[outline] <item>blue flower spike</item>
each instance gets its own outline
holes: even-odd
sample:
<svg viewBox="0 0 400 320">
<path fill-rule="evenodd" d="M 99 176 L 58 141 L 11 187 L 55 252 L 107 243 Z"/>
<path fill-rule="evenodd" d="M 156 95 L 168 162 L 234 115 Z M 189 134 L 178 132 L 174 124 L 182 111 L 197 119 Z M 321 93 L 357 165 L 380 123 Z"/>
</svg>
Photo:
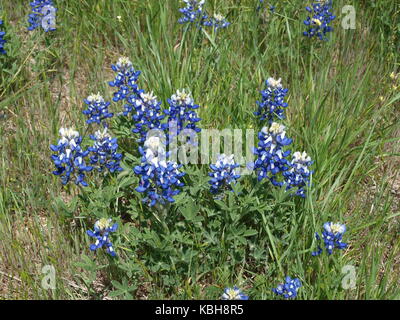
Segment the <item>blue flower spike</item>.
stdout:
<svg viewBox="0 0 400 320">
<path fill-rule="evenodd" d="M 126 57 L 120 57 L 115 65 L 111 65 L 112 70 L 117 73 L 114 80 L 109 82 L 109 85 L 118 89 L 114 94 L 113 101 L 117 102 L 125 99 L 132 94 L 136 94 L 138 90 L 137 84 L 136 83 L 141 73 L 140 71 L 136 71 L 133 67 L 132 62 Z M 124 113 L 125 116 L 133 109 L 126 106 Z"/>
<path fill-rule="evenodd" d="M 162 114 L 161 107 L 161 102 L 157 100 L 157 98 L 152 92 L 148 93 L 142 91 L 136 96 L 132 96 L 127 100 L 137 113 L 133 113 L 132 118 L 135 123 L 135 128 L 131 129 L 133 133 L 138 133 L 140 137 L 139 138 L 139 143 L 144 143 L 146 139 L 149 130 L 161 130 L 161 120 L 163 120 L 165 116 Z"/>
<path fill-rule="evenodd" d="M 94 135 L 90 135 L 90 138 L 94 141 L 93 145 L 87 149 L 92 153 L 90 157 L 90 164 L 96 168 L 100 172 L 104 171 L 105 167 L 110 173 L 118 172 L 123 170 L 120 166 L 120 162 L 122 158 L 122 154 L 117 153 L 118 146 L 117 142 L 117 138 L 112 138 L 108 132 L 108 128 L 104 128 L 103 131 L 96 131 Z"/>
<path fill-rule="evenodd" d="M 51 145 L 50 148 L 54 153 L 51 157 L 56 169 L 53 174 L 61 177 L 62 184 L 65 185 L 72 179 L 76 185 L 89 186 L 85 180 L 85 173 L 92 171 L 93 167 L 86 164 L 86 158 L 89 154 L 89 150 L 83 150 L 81 146 L 82 138 L 78 132 L 71 128 L 61 128 L 59 131 L 61 137 L 59 140 L 57 145 Z"/>
<path fill-rule="evenodd" d="M 222 192 L 226 190 L 231 190 L 231 184 L 236 183 L 240 176 L 236 169 L 240 165 L 235 163 L 233 154 L 229 156 L 224 154 L 220 154 L 215 164 L 211 164 L 210 167 L 212 171 L 208 175 L 212 178 L 208 181 L 211 185 L 210 189 L 211 193 L 215 194 L 219 192 Z"/>
<path fill-rule="evenodd" d="M 317 2 L 312 4 L 312 7 L 307 6 L 306 9 L 312 16 L 308 16 L 304 23 L 308 28 L 308 30 L 303 32 L 304 36 L 311 38 L 316 37 L 320 40 L 328 40 L 327 35 L 328 33 L 333 31 L 333 27 L 329 24 L 337 17 L 331 12 L 332 8 L 332 0 L 327 1 L 323 1 Z"/>
<path fill-rule="evenodd" d="M 227 28 L 230 24 L 222 14 L 216 12 L 213 16 L 209 16 L 204 9 L 205 0 L 182 0 L 187 5 L 183 8 L 179 9 L 182 15 L 182 17 L 178 19 L 178 23 L 183 24 L 192 24 L 200 29 L 204 26 L 209 27 L 213 27 L 215 31 L 222 29 Z"/>
<path fill-rule="evenodd" d="M 167 100 L 169 104 L 169 109 L 163 111 L 167 117 L 167 123 L 162 127 L 167 130 L 167 125 L 170 130 L 170 134 L 179 135 L 183 129 L 188 129 L 193 130 L 196 134 L 202 130 L 195 125 L 202 119 L 197 116 L 196 109 L 199 109 L 199 105 L 195 104 L 191 94 L 183 89 L 184 90 L 177 90 L 177 92 L 171 96 L 171 98 Z"/>
<path fill-rule="evenodd" d="M 111 102 L 105 102 L 104 98 L 99 94 L 93 94 L 87 97 L 83 102 L 87 105 L 87 109 L 81 112 L 89 118 L 86 121 L 87 124 L 95 123 L 100 124 L 104 120 L 113 117 L 113 113 L 108 112 L 108 108 Z"/>
<path fill-rule="evenodd" d="M 293 154 L 293 158 L 290 164 L 290 169 L 284 172 L 283 174 L 285 178 L 286 189 L 289 190 L 293 188 L 297 188 L 296 191 L 296 195 L 305 198 L 306 196 L 306 192 L 304 188 L 310 185 L 309 177 L 314 172 L 309 169 L 313 162 L 306 152 L 296 152 Z"/>
<path fill-rule="evenodd" d="M 281 77 L 277 80 L 273 78 L 268 78 L 265 82 L 266 86 L 265 90 L 261 91 L 262 99 L 261 101 L 257 101 L 258 109 L 254 114 L 254 115 L 258 116 L 260 121 L 267 120 L 270 125 L 276 121 L 285 119 L 284 111 L 288 107 L 288 103 L 285 102 L 285 99 L 288 93 L 288 89 L 284 88 L 281 83 Z"/>
<path fill-rule="evenodd" d="M 296 298 L 298 294 L 298 290 L 302 285 L 299 279 L 297 278 L 292 278 L 288 276 L 285 279 L 285 283 L 281 284 L 278 285 L 277 288 L 273 288 L 272 291 L 276 294 L 285 298 L 286 299 L 291 299 Z"/>
<path fill-rule="evenodd" d="M 223 15 L 219 13 L 215 13 L 213 16 L 203 23 L 206 26 L 213 27 L 216 32 L 218 29 L 222 29 L 227 28 L 230 24 Z"/>
<path fill-rule="evenodd" d="M 234 286 L 234 288 L 226 288 L 225 287 L 224 292 L 221 297 L 222 300 L 249 300 L 249 297 L 242 292 L 238 287 Z"/>
<path fill-rule="evenodd" d="M 181 12 L 182 16 L 183 17 L 179 18 L 178 23 L 182 24 L 191 23 L 195 24 L 197 27 L 201 28 L 205 19 L 207 19 L 207 15 L 204 11 L 203 7 L 205 3 L 205 0 L 183 0 L 183 1 L 186 5 L 187 6 L 178 10 Z"/>
<path fill-rule="evenodd" d="M 328 255 L 332 255 L 334 248 L 341 250 L 347 248 L 347 243 L 342 242 L 342 238 L 346 230 L 346 226 L 340 223 L 326 222 L 323 227 L 322 238 L 325 248 L 328 253 Z M 311 253 L 314 256 L 319 256 L 323 251 L 322 247 L 319 244 L 317 251 Z M 317 232 L 315 236 L 318 242 L 320 242 L 321 238 Z"/>
<path fill-rule="evenodd" d="M 258 181 L 267 178 L 276 186 L 281 186 L 285 183 L 283 181 L 279 181 L 278 176 L 278 172 L 284 172 L 288 169 L 290 165 L 287 159 L 291 152 L 290 150 L 284 150 L 284 148 L 292 143 L 292 139 L 288 138 L 286 134 L 285 126 L 275 122 L 273 122 L 269 128 L 264 127 L 258 135 L 259 139 L 258 148 L 253 151 L 257 157 L 256 161 L 254 163 L 254 169 L 256 170 L 258 177 Z"/>
<path fill-rule="evenodd" d="M 149 204 L 149 206 L 153 206 L 158 203 L 162 205 L 167 203 L 171 203 L 175 201 L 173 197 L 180 193 L 180 188 L 184 186 L 183 182 L 181 180 L 185 173 L 178 170 L 183 166 L 171 161 L 166 161 L 166 154 L 164 150 L 162 140 L 158 137 L 149 137 L 144 144 L 144 149 L 140 147 L 139 150 L 142 155 L 142 163 L 134 168 L 134 173 L 140 177 L 139 185 L 136 189 L 137 192 L 145 194 L 145 196 L 142 201 Z"/>
<path fill-rule="evenodd" d="M 90 245 L 90 250 L 95 251 L 103 247 L 107 247 L 106 252 L 112 256 L 116 256 L 115 249 L 114 251 L 113 245 L 109 238 L 110 233 L 116 231 L 118 227 L 117 223 L 112 224 L 112 219 L 102 218 L 100 220 L 96 221 L 94 227 L 94 231 L 91 230 L 87 230 L 87 234 L 91 237 L 95 238 L 96 242 Z"/>
</svg>

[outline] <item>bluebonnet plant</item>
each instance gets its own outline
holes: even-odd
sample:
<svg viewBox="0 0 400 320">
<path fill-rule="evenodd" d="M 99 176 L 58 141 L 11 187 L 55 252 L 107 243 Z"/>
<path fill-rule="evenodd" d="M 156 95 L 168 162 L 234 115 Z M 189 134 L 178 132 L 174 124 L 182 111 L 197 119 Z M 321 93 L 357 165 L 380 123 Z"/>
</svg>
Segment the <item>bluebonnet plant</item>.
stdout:
<svg viewBox="0 0 400 320">
<path fill-rule="evenodd" d="M 107 131 L 107 127 L 102 131 L 97 131 L 94 135 L 90 135 L 90 138 L 94 141 L 93 145 L 87 149 L 92 153 L 90 157 L 90 164 L 94 166 L 98 171 L 102 172 L 106 167 L 111 173 L 124 170 L 120 166 L 120 162 L 122 158 L 122 154 L 117 153 L 118 146 L 117 142 L 117 138 L 111 138 Z"/>
<path fill-rule="evenodd" d="M 326 222 L 323 227 L 322 238 L 325 248 L 330 256 L 335 248 L 340 249 L 344 249 L 347 247 L 347 243 L 342 242 L 342 237 L 346 230 L 346 225 L 338 223 Z M 317 251 L 311 253 L 314 257 L 321 254 L 323 250 L 319 244 Z M 318 242 L 320 242 L 321 238 L 317 232 L 315 235 Z"/>
<path fill-rule="evenodd" d="M 254 114 L 259 117 L 259 121 L 268 120 L 269 124 L 277 120 L 281 120 L 285 118 L 284 109 L 289 105 L 285 102 L 285 98 L 289 90 L 284 88 L 281 83 L 281 79 L 276 80 L 273 78 L 268 78 L 265 83 L 266 83 L 266 90 L 261 91 L 262 99 L 261 101 L 257 101 L 258 109 Z"/>
<path fill-rule="evenodd" d="M 284 182 L 278 180 L 276 175 L 280 172 L 285 172 L 289 167 L 289 163 L 286 158 L 292 152 L 289 150 L 284 151 L 284 147 L 289 145 L 292 143 L 292 139 L 286 137 L 285 127 L 283 125 L 273 122 L 269 128 L 265 127 L 259 132 L 258 137 L 259 138 L 258 147 L 254 150 L 254 154 L 258 157 L 254 163 L 254 168 L 257 172 L 258 180 L 261 180 L 267 178 L 276 186 L 282 186 Z"/>
<path fill-rule="evenodd" d="M 234 288 L 226 288 L 225 287 L 224 292 L 221 297 L 222 300 L 247 300 L 250 298 L 242 292 L 238 287 L 234 286 Z"/>
<path fill-rule="evenodd" d="M 333 27 L 329 25 L 336 17 L 331 11 L 332 7 L 332 1 L 330 0 L 328 1 L 324 1 L 313 3 L 311 7 L 307 6 L 306 10 L 313 15 L 312 16 L 308 16 L 306 20 L 304 20 L 304 24 L 308 27 L 308 30 L 303 32 L 304 35 L 311 38 L 315 36 L 322 40 L 327 40 L 326 34 L 333 31 Z"/>
<path fill-rule="evenodd" d="M 203 25 L 213 27 L 214 29 L 215 30 L 227 28 L 230 24 L 223 15 L 219 14 L 214 14 L 213 17 L 211 17 L 204 21 Z"/>
<path fill-rule="evenodd" d="M 5 31 L 2 31 L 0 29 L 0 49 L 0 54 L 6 54 L 6 52 L 4 48 L 5 42 L 6 44 L 6 40 L 4 39 L 5 33 L 6 35 Z M 1 19 L 0 22 L 0 28 L 1 29 L 2 24 L 3 26 L 3 22 Z"/>
<path fill-rule="evenodd" d="M 207 14 L 204 12 L 203 7 L 205 3 L 205 0 L 183 0 L 183 1 L 186 5 L 187 6 L 178 10 L 182 13 L 182 17 L 177 21 L 181 24 L 189 23 L 193 23 L 198 27 L 202 27 L 203 23 L 207 18 Z"/>
<path fill-rule="evenodd" d="M 234 156 L 233 154 L 229 156 L 223 154 L 218 156 L 218 158 L 215 164 L 211 164 L 210 167 L 213 171 L 208 174 L 212 178 L 208 181 L 211 185 L 210 190 L 214 194 L 231 188 L 231 183 L 235 183 L 241 176 L 234 170 L 240 166 L 234 162 Z"/>
<path fill-rule="evenodd" d="M 47 17 L 52 11 L 48 7 L 52 7 L 55 12 L 57 10 L 54 6 L 53 0 L 33 0 L 30 4 L 32 12 L 28 15 L 28 21 L 29 25 L 28 30 L 31 31 L 41 26 L 46 31 L 55 31 L 54 23 L 53 19 L 46 19 L 47 24 L 43 24 L 43 19 Z"/>
<path fill-rule="evenodd" d="M 99 94 L 95 94 L 91 95 L 84 100 L 84 102 L 87 106 L 87 109 L 82 112 L 84 114 L 89 118 L 86 120 L 87 124 L 95 123 L 99 124 L 105 119 L 113 117 L 113 113 L 108 112 L 108 108 L 111 102 L 106 102 L 102 96 L 98 93 Z"/>
<path fill-rule="evenodd" d="M 283 173 L 285 179 L 286 189 L 289 190 L 293 188 L 297 188 L 296 195 L 300 196 L 304 198 L 306 192 L 303 188 L 309 185 L 309 176 L 313 173 L 309 169 L 312 163 L 311 159 L 306 152 L 300 153 L 302 152 L 296 152 L 293 154 L 293 158 L 289 165 L 290 165 L 290 169 Z"/>
<path fill-rule="evenodd" d="M 52 173 L 61 177 L 62 184 L 67 184 L 72 178 L 77 185 L 87 186 L 88 185 L 85 180 L 85 173 L 90 171 L 94 168 L 86 164 L 85 158 L 89 155 L 89 150 L 83 150 L 81 146 L 82 138 L 77 131 L 70 128 L 61 128 L 59 132 L 61 136 L 57 145 L 50 145 L 51 150 L 58 153 L 52 155 L 51 157 L 57 169 Z"/>
<path fill-rule="evenodd" d="M 133 94 L 137 95 L 138 91 L 138 87 L 136 83 L 141 73 L 140 71 L 136 71 L 133 67 L 132 63 L 129 59 L 125 57 L 120 57 L 116 64 L 111 66 L 113 71 L 117 73 L 114 80 L 109 82 L 109 85 L 118 89 L 114 94 L 113 101 L 116 102 L 123 100 Z M 128 104 L 125 108 L 124 115 L 126 116 L 133 109 Z"/>
<path fill-rule="evenodd" d="M 162 126 L 165 130 L 169 126 L 174 126 L 174 134 L 178 135 L 181 131 L 185 129 L 189 129 L 193 130 L 198 133 L 202 130 L 195 125 L 201 120 L 198 116 L 195 110 L 200 107 L 195 103 L 189 92 L 188 94 L 185 90 L 177 90 L 177 92 L 171 96 L 171 98 L 167 100 L 169 104 L 169 109 L 164 111 L 167 116 L 167 123 Z"/>
<path fill-rule="evenodd" d="M 163 151 L 161 138 L 157 137 L 149 137 L 144 144 L 144 148 L 139 147 L 139 150 L 142 155 L 142 164 L 134 168 L 134 173 L 140 176 L 139 186 L 135 190 L 146 195 L 142 202 L 150 203 L 148 204 L 153 207 L 156 203 L 163 204 L 167 202 L 174 202 L 174 196 L 180 193 L 180 189 L 179 188 L 184 186 L 183 182 L 179 179 L 186 173 L 178 171 L 183 166 L 171 161 L 166 161 L 166 153 Z"/>
<path fill-rule="evenodd" d="M 116 256 L 115 249 L 114 251 L 113 245 L 109 238 L 110 233 L 116 231 L 118 227 L 117 222 L 111 225 L 112 221 L 111 219 L 102 218 L 96 222 L 94 226 L 94 231 L 90 230 L 87 230 L 87 234 L 91 237 L 95 238 L 96 242 L 90 245 L 90 250 L 95 251 L 100 248 L 105 247 L 107 248 L 106 251 L 108 253 L 112 256 Z"/>
<path fill-rule="evenodd" d="M 285 283 L 281 284 L 280 284 L 275 288 L 272 289 L 275 294 L 282 296 L 287 299 L 293 298 L 297 297 L 298 291 L 298 289 L 302 286 L 300 280 L 297 278 L 292 279 L 292 278 L 288 276 L 285 279 Z"/>
</svg>

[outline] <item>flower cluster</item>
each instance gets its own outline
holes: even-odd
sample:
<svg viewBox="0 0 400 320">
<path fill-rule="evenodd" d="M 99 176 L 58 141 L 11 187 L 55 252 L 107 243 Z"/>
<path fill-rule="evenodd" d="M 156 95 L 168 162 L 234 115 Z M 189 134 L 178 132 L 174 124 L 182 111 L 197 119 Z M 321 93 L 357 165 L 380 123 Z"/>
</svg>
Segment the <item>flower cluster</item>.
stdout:
<svg viewBox="0 0 400 320">
<path fill-rule="evenodd" d="M 260 121 L 268 120 L 269 124 L 276 120 L 281 120 L 285 118 L 284 113 L 284 109 L 289 105 L 285 102 L 285 98 L 289 90 L 284 88 L 281 83 L 281 79 L 276 80 L 273 78 L 268 78 L 265 83 L 266 83 L 266 90 L 261 91 L 262 99 L 261 101 L 257 101 L 258 109 L 254 114 L 259 117 Z"/>
<path fill-rule="evenodd" d="M 163 125 L 164 129 L 170 128 L 170 133 L 174 135 L 178 135 L 182 130 L 187 129 L 193 130 L 198 133 L 202 130 L 196 126 L 196 123 L 200 121 L 201 119 L 194 110 L 199 108 L 199 105 L 194 104 L 194 101 L 190 94 L 184 91 L 177 90 L 177 92 L 171 96 L 171 98 L 167 100 L 169 104 L 169 109 L 164 111 L 167 116 L 167 123 Z"/>
<path fill-rule="evenodd" d="M 54 25 L 55 25 L 54 17 L 51 16 L 57 9 L 55 8 L 52 0 L 35 0 L 30 3 L 32 13 L 30 13 L 28 17 L 28 21 L 29 25 L 28 30 L 31 31 L 41 26 L 45 31 L 54 31 L 55 29 Z"/>
<path fill-rule="evenodd" d="M 292 143 L 292 139 L 286 137 L 285 126 L 277 123 L 273 122 L 269 128 L 264 127 L 258 135 L 259 140 L 258 147 L 254 152 L 257 158 L 254 164 L 254 169 L 256 170 L 258 177 L 258 181 L 267 178 L 276 186 L 281 186 L 285 183 L 277 180 L 277 174 L 280 172 L 285 172 L 289 167 L 289 163 L 286 157 L 292 152 L 289 150 L 285 151 L 284 148 Z"/>
<path fill-rule="evenodd" d="M 309 186 L 309 177 L 312 172 L 309 168 L 313 162 L 306 152 L 300 153 L 302 152 L 296 152 L 293 154 L 293 158 L 290 164 L 290 169 L 282 173 L 285 178 L 285 182 L 287 190 L 289 190 L 293 188 L 297 188 L 296 195 L 300 196 L 304 198 L 305 196 L 305 192 L 304 187 Z"/>
<path fill-rule="evenodd" d="M 143 90 L 138 88 L 136 83 L 141 72 L 134 69 L 130 60 L 126 57 L 122 57 L 118 61 L 112 68 L 117 74 L 114 81 L 108 82 L 110 86 L 119 88 L 114 94 L 113 102 L 117 102 L 121 100 L 125 100 L 124 111 L 122 114 L 126 116 L 131 113 L 135 128 L 131 129 L 133 133 L 139 133 L 139 142 L 144 143 L 146 139 L 146 135 L 149 130 L 157 129 L 161 129 L 161 121 L 165 118 L 161 111 L 161 103 L 153 93 L 154 92 L 147 93 Z"/>
<path fill-rule="evenodd" d="M 98 93 L 99 94 L 95 94 L 91 95 L 84 100 L 84 103 L 89 107 L 81 113 L 85 114 L 89 118 L 86 120 L 87 124 L 95 123 L 99 124 L 105 119 L 113 117 L 113 113 L 108 112 L 108 108 L 111 102 L 105 102 L 103 97 Z"/>
<path fill-rule="evenodd" d="M 218 158 L 215 164 L 211 164 L 210 167 L 213 171 L 208 174 L 212 178 L 208 181 L 211 185 L 210 190 L 214 194 L 225 190 L 230 188 L 231 183 L 235 183 L 240 176 L 235 170 L 239 165 L 234 162 L 234 156 L 233 154 L 229 156 L 223 154 L 218 156 Z"/>
<path fill-rule="evenodd" d="M 213 27 L 215 31 L 216 30 L 220 29 L 227 28 L 230 24 L 223 15 L 219 14 L 214 14 L 213 17 L 211 17 L 205 21 L 204 21 L 203 25 L 206 26 Z"/>
<path fill-rule="evenodd" d="M 183 16 L 177 21 L 181 24 L 188 23 L 196 23 L 197 27 L 202 25 L 204 20 L 207 19 L 207 14 L 204 12 L 203 7 L 205 3 L 205 0 L 182 0 L 185 2 L 186 6 L 185 8 L 180 8 L 179 10 L 182 14 Z"/>
<path fill-rule="evenodd" d="M 332 0 L 327 1 L 323 1 L 312 4 L 312 8 L 308 6 L 306 8 L 307 11 L 312 14 L 312 17 L 308 16 L 306 20 L 304 20 L 304 24 L 308 27 L 308 30 L 303 32 L 304 35 L 311 38 L 315 36 L 322 40 L 327 40 L 326 34 L 333 31 L 333 27 L 329 25 L 336 17 L 331 11 L 332 7 Z"/>
<path fill-rule="evenodd" d="M 338 223 L 326 222 L 323 227 L 324 229 L 322 233 L 322 239 L 324 242 L 324 246 L 330 256 L 335 248 L 340 249 L 345 249 L 348 245 L 342 241 L 342 237 L 346 230 L 346 225 Z M 312 253 L 313 257 L 321 254 L 323 250 L 319 244 L 318 246 L 318 250 Z M 318 242 L 320 242 L 321 238 L 317 232 L 315 235 Z"/>
<path fill-rule="evenodd" d="M 149 137 L 144 144 L 144 149 L 140 147 L 139 150 L 142 155 L 142 164 L 134 168 L 134 173 L 140 176 L 140 181 L 136 191 L 147 194 L 143 201 L 149 203 L 150 206 L 154 206 L 157 203 L 163 204 L 166 202 L 174 202 L 174 196 L 180 193 L 179 187 L 183 187 L 184 185 L 180 178 L 186 174 L 179 171 L 181 165 L 171 161 L 166 161 L 166 154 L 163 149 L 161 139 L 157 137 Z"/>
<path fill-rule="evenodd" d="M 90 157 L 90 164 L 94 166 L 99 172 L 103 171 L 105 167 L 112 173 L 116 171 L 120 171 L 124 170 L 120 166 L 120 162 L 122 158 L 122 154 L 117 153 L 118 146 L 117 142 L 117 138 L 112 138 L 107 131 L 107 127 L 102 131 L 97 131 L 94 135 L 90 135 L 90 137 L 94 142 L 93 146 L 89 147 L 88 150 L 93 153 Z"/>
<path fill-rule="evenodd" d="M 234 286 L 234 288 L 226 288 L 225 287 L 224 292 L 221 297 L 222 300 L 247 300 L 250 298 L 242 292 L 238 287 Z"/>
<path fill-rule="evenodd" d="M 298 291 L 298 289 L 302 286 L 300 280 L 297 278 L 292 279 L 291 277 L 287 276 L 285 279 L 285 283 L 279 284 L 276 288 L 272 289 L 275 294 L 282 296 L 287 299 L 293 298 L 297 297 Z"/>
<path fill-rule="evenodd" d="M 98 172 L 103 172 L 105 168 L 112 173 L 123 170 L 120 166 L 120 162 L 123 154 L 117 153 L 118 146 L 116 138 L 112 138 L 107 131 L 108 124 L 104 120 L 113 116 L 108 110 L 109 102 L 105 102 L 102 96 L 98 94 L 89 96 L 84 102 L 88 105 L 88 109 L 82 112 L 88 116 L 87 124 L 95 123 L 104 125 L 103 131 L 97 130 L 90 138 L 93 144 L 86 150 L 82 150 L 82 142 L 84 138 L 75 130 L 62 128 L 60 130 L 61 139 L 59 140 L 57 145 L 51 145 L 51 150 L 58 153 L 51 156 L 57 170 L 52 173 L 61 177 L 61 181 L 65 186 L 74 176 L 74 180 L 77 185 L 88 186 L 85 180 L 85 173 L 91 171 L 95 168 Z M 85 165 L 88 157 L 89 165 Z"/>
<path fill-rule="evenodd" d="M 182 24 L 189 23 L 194 23 L 199 29 L 203 26 L 212 27 L 216 30 L 228 27 L 230 24 L 223 15 L 218 13 L 210 16 L 205 12 L 204 8 L 205 0 L 182 0 L 187 6 L 178 10 L 182 13 L 182 18 L 179 18 L 178 23 Z"/>
<path fill-rule="evenodd" d="M 87 230 L 87 234 L 91 237 L 96 239 L 95 243 L 90 245 L 90 250 L 94 251 L 105 246 L 107 249 L 106 251 L 112 256 L 117 256 L 114 250 L 113 245 L 109 238 L 110 232 L 115 232 L 119 226 L 116 222 L 111 226 L 112 220 L 110 219 L 103 218 L 95 222 L 94 231 L 90 230 Z"/>
<path fill-rule="evenodd" d="M 88 185 L 85 179 L 85 173 L 91 171 L 94 167 L 86 165 L 85 158 L 89 155 L 89 150 L 82 150 L 81 146 L 82 138 L 76 130 L 69 128 L 61 128 L 59 132 L 61 136 L 57 145 L 51 145 L 51 150 L 58 153 L 52 155 L 52 159 L 57 169 L 52 173 L 61 177 L 61 180 L 64 185 L 68 183 L 70 179 L 74 179 L 74 182 L 78 185 L 86 186 Z"/>
<path fill-rule="evenodd" d="M 253 153 L 257 156 L 252 168 L 255 169 L 259 180 L 267 178 L 271 181 L 273 185 L 281 187 L 286 186 L 286 190 L 296 189 L 296 195 L 305 197 L 305 187 L 309 185 L 309 177 L 312 173 L 309 168 L 312 163 L 311 158 L 305 153 L 295 152 L 291 161 L 286 158 L 291 154 L 291 150 L 284 149 L 291 144 L 293 140 L 286 136 L 286 131 L 284 126 L 275 121 L 285 119 L 285 110 L 289 105 L 284 101 L 289 89 L 282 88 L 281 79 L 268 78 L 266 81 L 266 89 L 261 91 L 262 97 L 262 101 L 257 101 L 258 109 L 254 114 L 259 117 L 260 121 L 268 120 L 269 127 L 263 127 L 258 134 L 259 142 Z M 282 175 L 279 178 L 278 174 Z"/>
<path fill-rule="evenodd" d="M 111 66 L 113 71 L 117 73 L 114 80 L 109 82 L 109 86 L 119 88 L 114 94 L 113 101 L 117 102 L 125 99 L 132 94 L 137 92 L 138 86 L 137 88 L 136 82 L 141 73 L 140 71 L 136 71 L 133 67 L 132 63 L 129 59 L 125 57 L 120 57 L 116 64 Z M 125 111 L 123 115 L 127 115 L 132 109 L 128 104 Z"/>
<path fill-rule="evenodd" d="M 164 118 L 161 109 L 161 103 L 153 93 L 146 93 L 142 91 L 137 97 L 132 96 L 128 100 L 134 108 L 137 113 L 133 113 L 132 118 L 135 123 L 135 128 L 131 129 L 133 133 L 139 133 L 140 137 L 139 140 L 141 143 L 145 142 L 148 130 L 161 129 L 161 122 Z"/>
<path fill-rule="evenodd" d="M 6 39 L 5 41 L 4 37 L 6 33 L 7 32 L 3 31 L 0 30 L 0 54 L 6 54 L 6 52 L 4 48 L 4 46 L 6 42 Z M 3 21 L 1 19 L 0 22 L 0 29 L 2 25 L 3 25 Z"/>
</svg>

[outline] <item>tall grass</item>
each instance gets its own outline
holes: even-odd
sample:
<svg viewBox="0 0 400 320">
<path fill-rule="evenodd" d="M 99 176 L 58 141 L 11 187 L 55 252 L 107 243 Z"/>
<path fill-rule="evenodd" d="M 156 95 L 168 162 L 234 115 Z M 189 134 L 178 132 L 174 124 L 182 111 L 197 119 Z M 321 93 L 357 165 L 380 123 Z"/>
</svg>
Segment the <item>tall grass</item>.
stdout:
<svg viewBox="0 0 400 320">
<path fill-rule="evenodd" d="M 216 34 L 208 30 L 186 29 L 178 24 L 180 1 L 79 0 L 57 1 L 57 31 L 48 34 L 26 31 L 26 19 L 29 9 L 28 1 L 2 0 L 2 12 L 7 27 L 9 56 L 0 58 L 0 298 L 33 299 L 105 298 L 112 287 L 105 270 L 98 279 L 89 287 L 89 273 L 81 269 L 81 255 L 88 252 L 88 240 L 85 236 L 85 226 L 78 218 L 74 224 L 63 217 L 55 198 L 61 193 L 67 204 L 72 195 L 52 175 L 49 146 L 56 141 L 58 127 L 83 124 L 83 97 L 98 91 L 111 98 L 107 81 L 112 79 L 110 64 L 123 55 L 131 58 L 136 69 L 142 71 L 141 85 L 165 101 L 177 88 L 188 88 L 199 105 L 203 128 L 246 128 L 256 125 L 252 113 L 265 79 L 270 76 L 281 77 L 289 92 L 288 120 L 290 136 L 295 137 L 296 144 L 315 158 L 313 187 L 307 200 L 292 211 L 290 228 L 281 240 L 269 233 L 269 258 L 262 273 L 254 274 L 243 265 L 243 270 L 234 274 L 216 262 L 205 275 L 192 280 L 188 275 L 176 274 L 182 286 L 172 292 L 150 277 L 143 279 L 145 285 L 132 293 L 134 298 L 205 298 L 215 295 L 228 281 L 242 283 L 254 299 L 272 298 L 271 287 L 277 284 L 275 270 L 299 276 L 305 286 L 299 294 L 302 299 L 399 299 L 400 258 L 398 193 L 393 188 L 399 181 L 399 91 L 392 90 L 389 74 L 399 68 L 398 44 L 399 38 L 399 8 L 394 1 L 380 1 L 380 6 L 373 7 L 366 1 L 335 1 L 336 27 L 329 42 L 319 43 L 302 37 L 304 13 L 303 1 L 286 1 L 278 4 L 276 15 L 260 16 L 255 10 L 257 1 L 209 0 L 209 7 L 225 13 L 232 25 Z M 314 232 L 329 220 L 346 222 L 349 230 L 345 235 L 351 247 L 338 259 L 309 259 Z M 340 27 L 340 10 L 344 4 L 354 4 L 357 14 L 357 29 L 345 30 Z M 346 265 L 356 266 L 357 284 L 354 290 L 338 290 L 334 284 L 342 282 L 342 267 Z M 57 290 L 44 290 L 41 286 L 43 265 L 55 265 L 57 277 Z"/>
</svg>

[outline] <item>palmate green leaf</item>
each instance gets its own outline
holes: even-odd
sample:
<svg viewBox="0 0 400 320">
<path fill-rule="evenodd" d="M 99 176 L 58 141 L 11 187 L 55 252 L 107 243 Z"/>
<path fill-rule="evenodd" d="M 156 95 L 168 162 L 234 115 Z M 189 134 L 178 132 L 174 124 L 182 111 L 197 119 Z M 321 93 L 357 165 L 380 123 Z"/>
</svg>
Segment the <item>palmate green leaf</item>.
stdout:
<svg viewBox="0 0 400 320">
<path fill-rule="evenodd" d="M 188 200 L 185 205 L 179 207 L 179 209 L 185 218 L 187 220 L 191 222 L 198 222 L 203 221 L 203 219 L 200 215 L 199 217 L 198 215 L 200 208 L 191 198 L 188 198 Z"/>
<path fill-rule="evenodd" d="M 55 211 L 59 214 L 69 218 L 73 217 L 76 211 L 79 199 L 78 197 L 74 197 L 68 202 L 70 203 L 65 203 L 63 199 L 61 197 L 57 197 L 54 202 L 53 206 Z"/>
</svg>

